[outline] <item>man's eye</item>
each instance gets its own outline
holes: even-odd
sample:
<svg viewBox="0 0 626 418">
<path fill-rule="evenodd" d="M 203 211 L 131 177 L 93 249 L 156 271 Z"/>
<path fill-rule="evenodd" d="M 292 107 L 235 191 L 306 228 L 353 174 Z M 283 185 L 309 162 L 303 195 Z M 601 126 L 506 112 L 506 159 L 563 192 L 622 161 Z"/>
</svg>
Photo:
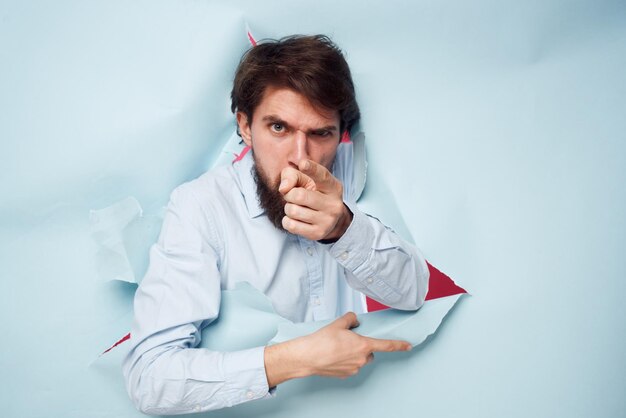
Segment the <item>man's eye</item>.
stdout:
<svg viewBox="0 0 626 418">
<path fill-rule="evenodd" d="M 316 136 L 324 138 L 329 137 L 332 133 L 329 131 L 326 130 L 322 131 L 317 131 L 313 133 Z"/>
<path fill-rule="evenodd" d="M 278 123 L 274 123 L 272 124 L 271 125 L 271 130 L 277 133 L 281 133 L 284 131 L 284 127 L 282 124 Z"/>
</svg>

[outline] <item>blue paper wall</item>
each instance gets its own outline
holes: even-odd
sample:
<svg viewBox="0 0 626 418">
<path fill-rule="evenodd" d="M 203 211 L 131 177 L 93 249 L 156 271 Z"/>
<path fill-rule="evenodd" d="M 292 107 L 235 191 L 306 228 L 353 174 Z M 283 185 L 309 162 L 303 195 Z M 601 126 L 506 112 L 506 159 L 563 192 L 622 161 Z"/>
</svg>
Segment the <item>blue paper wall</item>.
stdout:
<svg viewBox="0 0 626 418">
<path fill-rule="evenodd" d="M 319 1 L 315 3 L 176 1 L 72 1 L 44 2 L 4 0 L 0 5 L 0 248 L 0 335 L 0 401 L 8 417 L 139 417 L 124 393 L 120 376 L 104 363 L 88 366 L 103 348 L 125 333 L 134 286 L 122 283 L 101 283 L 95 267 L 96 245 L 90 235 L 89 212 L 133 195 L 149 215 L 158 213 L 172 188 L 209 168 L 234 127 L 228 97 L 233 70 L 246 47 L 245 26 L 247 22 L 258 39 L 297 33 L 328 33 L 347 52 L 363 113 L 361 128 L 367 135 L 371 171 L 390 187 L 384 194 L 395 198 L 407 228 L 428 259 L 474 293 L 457 307 L 435 337 L 419 352 L 369 366 L 359 380 L 310 379 L 308 394 L 291 397 L 286 389 L 274 400 L 213 414 L 217 416 L 404 416 L 613 417 L 626 415 L 626 309 L 625 305 L 626 181 L 626 3 L 619 1 L 489 1 L 343 2 Z"/>
</svg>

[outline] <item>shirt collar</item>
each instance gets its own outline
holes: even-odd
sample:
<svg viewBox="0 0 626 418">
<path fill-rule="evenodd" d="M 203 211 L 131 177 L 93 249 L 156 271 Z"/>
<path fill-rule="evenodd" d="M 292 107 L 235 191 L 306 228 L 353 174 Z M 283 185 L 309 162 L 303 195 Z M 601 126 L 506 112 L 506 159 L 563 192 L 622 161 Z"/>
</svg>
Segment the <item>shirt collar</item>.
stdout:
<svg viewBox="0 0 626 418">
<path fill-rule="evenodd" d="M 265 213 L 265 211 L 260 205 L 258 198 L 256 184 L 253 177 L 252 170 L 254 163 L 252 150 L 249 150 L 242 158 L 232 164 L 238 178 L 247 209 L 250 217 L 255 218 Z M 344 199 L 351 185 L 352 179 L 352 151 L 351 144 L 341 143 L 338 147 L 335 160 L 332 171 L 334 176 L 338 178 L 344 186 Z"/>
<path fill-rule="evenodd" d="M 257 194 L 256 185 L 252 172 L 252 168 L 254 164 L 254 160 L 252 154 L 252 150 L 249 150 L 240 160 L 233 163 L 233 166 L 237 174 L 242 192 L 249 215 L 251 218 L 255 218 L 265 213 L 265 210 L 260 205 Z"/>
</svg>

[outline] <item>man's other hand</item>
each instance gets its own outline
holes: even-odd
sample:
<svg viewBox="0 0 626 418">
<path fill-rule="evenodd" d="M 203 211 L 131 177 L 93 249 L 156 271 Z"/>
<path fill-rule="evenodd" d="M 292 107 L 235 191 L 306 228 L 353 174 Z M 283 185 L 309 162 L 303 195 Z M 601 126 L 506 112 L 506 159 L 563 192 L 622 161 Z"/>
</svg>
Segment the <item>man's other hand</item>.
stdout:
<svg viewBox="0 0 626 418">
<path fill-rule="evenodd" d="M 359 325 L 357 318 L 353 312 L 349 312 L 328 325 L 309 335 L 272 346 L 265 347 L 265 364 L 269 387 L 273 387 L 287 380 L 314 375 L 344 378 L 357 374 L 360 368 L 373 361 L 375 352 L 409 351 L 412 346 L 407 341 L 377 339 L 359 335 L 350 330 Z"/>
<path fill-rule="evenodd" d="M 283 195 L 286 202 L 285 209 L 285 216 L 282 221 L 283 228 L 290 232 L 315 241 L 320 240 L 337 240 L 345 233 L 352 220 L 352 214 L 343 201 L 343 186 L 340 181 L 331 174 L 327 168 L 310 160 L 306 159 L 300 161 L 297 169 L 293 167 L 288 167 L 282 170 L 279 191 Z"/>
</svg>

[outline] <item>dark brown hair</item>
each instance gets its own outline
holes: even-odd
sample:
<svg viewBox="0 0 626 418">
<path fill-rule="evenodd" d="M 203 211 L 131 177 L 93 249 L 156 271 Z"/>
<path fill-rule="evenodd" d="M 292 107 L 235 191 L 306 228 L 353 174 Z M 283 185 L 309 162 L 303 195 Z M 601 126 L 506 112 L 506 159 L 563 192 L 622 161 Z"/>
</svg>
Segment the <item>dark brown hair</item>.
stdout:
<svg viewBox="0 0 626 418">
<path fill-rule="evenodd" d="M 295 35 L 276 40 L 263 40 L 250 49 L 243 55 L 236 72 L 231 97 L 231 111 L 234 113 L 238 111 L 244 112 L 251 124 L 254 111 L 262 99 L 265 89 L 269 86 L 290 88 L 308 98 L 314 106 L 339 112 L 341 132 L 349 131 L 360 118 L 360 112 L 355 96 L 355 90 L 348 65 L 341 51 L 327 36 L 321 35 L 307 36 Z"/>
</svg>

